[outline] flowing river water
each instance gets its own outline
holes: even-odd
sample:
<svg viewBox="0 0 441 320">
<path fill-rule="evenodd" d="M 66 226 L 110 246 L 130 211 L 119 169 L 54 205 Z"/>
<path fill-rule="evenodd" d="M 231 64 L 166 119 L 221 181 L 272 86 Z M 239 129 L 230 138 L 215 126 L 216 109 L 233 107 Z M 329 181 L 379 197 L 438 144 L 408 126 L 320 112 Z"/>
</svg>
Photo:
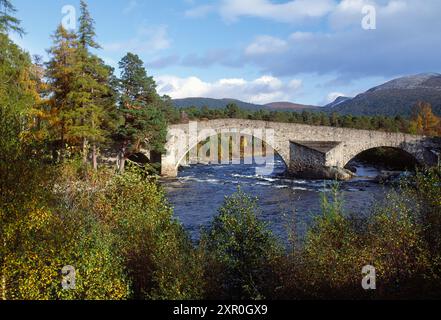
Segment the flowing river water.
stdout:
<svg viewBox="0 0 441 320">
<path fill-rule="evenodd" d="M 284 240 L 288 238 L 288 227 L 294 225 L 298 236 L 303 236 L 307 228 L 321 212 L 321 194 L 330 188 L 334 181 L 295 180 L 284 177 L 285 165 L 281 158 L 276 157 L 274 161 L 274 171 L 268 175 L 260 176 L 256 174 L 257 164 L 223 165 L 197 165 L 181 168 L 177 179 L 163 180 L 163 185 L 169 200 L 174 208 L 175 216 L 190 234 L 193 240 L 198 240 L 202 227 L 207 227 L 216 215 L 225 198 L 237 191 L 239 187 L 248 194 L 258 198 L 258 205 L 260 209 L 260 218 L 267 223 L 276 236 Z M 375 183 L 374 179 L 380 172 L 374 168 L 360 164 L 356 164 L 358 178 L 339 184 L 343 195 L 345 212 L 360 217 L 365 216 L 376 203 L 383 198 L 388 187 Z"/>
</svg>

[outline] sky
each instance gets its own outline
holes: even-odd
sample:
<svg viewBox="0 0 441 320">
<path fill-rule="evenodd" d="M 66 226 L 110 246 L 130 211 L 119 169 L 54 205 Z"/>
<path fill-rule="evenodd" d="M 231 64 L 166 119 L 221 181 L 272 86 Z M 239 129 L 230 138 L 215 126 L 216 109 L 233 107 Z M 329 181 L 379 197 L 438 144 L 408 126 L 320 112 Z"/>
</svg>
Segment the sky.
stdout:
<svg viewBox="0 0 441 320">
<path fill-rule="evenodd" d="M 429 72 L 441 72 L 441 1 L 437 0 L 192 0 L 88 0 L 90 11 L 96 22 L 97 41 L 103 48 L 97 52 L 108 64 L 116 68 L 120 59 L 129 51 L 138 54 L 145 63 L 147 71 L 157 81 L 159 94 L 168 94 L 174 99 L 189 97 L 234 98 L 253 103 L 262 104 L 278 101 L 288 101 L 312 105 L 325 105 L 339 96 L 355 96 L 373 87 L 400 76 Z M 12 0 L 26 33 L 22 38 L 12 34 L 13 40 L 32 54 L 38 54 L 47 59 L 46 51 L 51 45 L 51 34 L 74 11 L 64 11 L 70 6 L 76 9 L 74 13 L 79 14 L 79 0 Z"/>
</svg>

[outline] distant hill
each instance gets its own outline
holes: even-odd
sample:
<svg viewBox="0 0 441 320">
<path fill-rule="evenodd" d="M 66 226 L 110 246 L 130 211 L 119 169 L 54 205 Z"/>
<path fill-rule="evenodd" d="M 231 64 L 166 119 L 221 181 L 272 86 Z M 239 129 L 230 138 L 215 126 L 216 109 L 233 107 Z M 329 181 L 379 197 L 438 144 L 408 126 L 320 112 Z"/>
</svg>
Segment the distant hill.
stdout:
<svg viewBox="0 0 441 320">
<path fill-rule="evenodd" d="M 221 109 L 226 107 L 229 103 L 234 103 L 243 109 L 250 110 L 256 110 L 265 109 L 265 107 L 261 105 L 253 104 L 234 99 L 222 99 L 200 98 L 187 98 L 183 99 L 174 99 L 173 102 L 176 108 L 198 107 L 196 108 L 208 107 L 212 109 Z"/>
<path fill-rule="evenodd" d="M 264 106 L 271 110 L 284 111 L 298 111 L 309 110 L 314 111 L 321 107 L 315 106 L 298 104 L 289 102 L 276 102 L 272 103 L 269 103 Z"/>
<path fill-rule="evenodd" d="M 276 102 L 263 105 L 249 103 L 234 99 L 222 99 L 200 98 L 186 98 L 184 99 L 177 99 L 173 100 L 174 105 L 178 108 L 197 107 L 197 108 L 208 107 L 212 109 L 221 109 L 226 107 L 229 103 L 234 103 L 243 109 L 254 111 L 260 110 L 279 111 L 302 111 L 306 109 L 310 110 L 319 108 L 318 106 L 314 106 L 298 104 L 289 102 Z"/>
<path fill-rule="evenodd" d="M 326 109 L 330 111 L 334 111 L 341 114 L 364 115 L 381 115 L 394 116 L 398 115 L 407 116 L 411 116 L 413 107 L 420 101 L 431 103 L 435 114 L 441 115 L 441 74 L 435 73 L 426 73 L 399 78 L 373 88 L 355 98 L 342 101 L 332 106 L 328 105 Z"/>
</svg>

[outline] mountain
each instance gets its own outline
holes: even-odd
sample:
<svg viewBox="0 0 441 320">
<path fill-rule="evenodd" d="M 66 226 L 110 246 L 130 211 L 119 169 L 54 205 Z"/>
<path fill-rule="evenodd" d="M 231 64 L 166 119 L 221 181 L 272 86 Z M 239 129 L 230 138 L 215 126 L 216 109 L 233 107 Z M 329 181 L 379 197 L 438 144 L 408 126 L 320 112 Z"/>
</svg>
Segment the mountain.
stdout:
<svg viewBox="0 0 441 320">
<path fill-rule="evenodd" d="M 293 111 L 314 110 L 319 108 L 321 107 L 315 106 L 298 104 L 289 102 L 273 102 L 275 103 L 270 103 L 265 105 L 264 107 L 271 110 L 278 111 Z"/>
<path fill-rule="evenodd" d="M 353 98 L 341 96 L 337 98 L 336 99 L 336 100 L 332 102 L 325 106 L 325 108 L 332 108 L 336 107 L 344 102 L 351 100 Z"/>
<path fill-rule="evenodd" d="M 266 108 L 261 105 L 253 104 L 244 102 L 239 100 L 231 99 L 222 99 L 200 98 L 186 98 L 184 99 L 174 99 L 173 102 L 175 107 L 177 108 L 198 107 L 196 108 L 208 107 L 212 109 L 221 109 L 226 107 L 229 103 L 234 103 L 238 106 L 243 109 L 250 110 L 258 110 Z"/>
<path fill-rule="evenodd" d="M 326 107 L 327 111 L 343 114 L 364 115 L 411 116 L 413 107 L 420 101 L 431 103 L 435 114 L 441 115 L 441 74 L 437 73 L 424 73 L 395 79 L 379 86 L 373 88 L 361 94 L 354 98 Z"/>
</svg>

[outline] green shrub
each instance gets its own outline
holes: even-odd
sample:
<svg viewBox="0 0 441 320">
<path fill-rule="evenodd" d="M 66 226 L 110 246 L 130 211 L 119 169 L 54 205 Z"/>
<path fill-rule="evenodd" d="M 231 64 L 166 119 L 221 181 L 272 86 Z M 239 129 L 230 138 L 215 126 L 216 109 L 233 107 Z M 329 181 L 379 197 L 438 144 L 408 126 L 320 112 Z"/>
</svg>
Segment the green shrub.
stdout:
<svg viewBox="0 0 441 320">
<path fill-rule="evenodd" d="M 6 180 L 9 190 L 0 208 L 1 215 L 2 255 L 1 263 L 2 279 L 5 289 L 2 293 L 6 299 L 123 299 L 129 296 L 128 282 L 123 269 L 121 261 L 113 252 L 113 236 L 99 222 L 94 216 L 77 208 L 62 205 L 53 192 L 54 186 L 53 178 L 59 171 L 52 167 L 47 167 L 39 163 L 27 160 L 18 160 L 15 164 L 22 171 L 10 171 Z M 76 290 L 64 291 L 61 284 L 61 269 L 68 264 L 76 268 Z"/>
<path fill-rule="evenodd" d="M 112 206 L 113 222 L 115 226 L 114 233 L 119 236 L 118 249 L 125 258 L 128 270 L 133 280 L 136 298 L 144 297 L 151 299 L 193 299 L 200 298 L 202 294 L 200 280 L 202 272 L 197 254 L 183 229 L 173 218 L 173 211 L 165 197 L 163 192 L 156 183 L 147 181 L 138 173 L 129 172 L 122 176 L 116 176 L 105 195 L 107 203 Z"/>
<path fill-rule="evenodd" d="M 338 190 L 338 185 L 335 185 L 331 197 L 324 192 L 322 196 L 322 215 L 316 218 L 314 225 L 309 229 L 302 245 L 295 245 L 293 251 L 289 253 L 285 261 L 281 264 L 282 270 L 279 270 L 284 285 L 279 294 L 281 298 L 290 299 L 313 298 L 341 298 L 353 296 L 354 290 L 361 282 L 360 275 L 362 266 L 358 254 L 360 250 L 360 241 L 354 222 L 343 213 L 343 201 Z"/>
<path fill-rule="evenodd" d="M 430 248 L 432 256 L 437 259 L 437 263 L 441 266 L 441 166 L 440 166 L 421 172 L 417 172 L 416 176 L 409 181 L 405 181 L 402 187 L 406 198 L 409 198 L 414 200 L 419 209 L 417 218 L 423 227 L 424 237 Z"/>
<path fill-rule="evenodd" d="M 5 296 L 9 299 L 196 299 L 202 298 L 203 272 L 200 254 L 195 250 L 183 229 L 172 217 L 172 208 L 168 205 L 163 192 L 155 181 L 150 181 L 137 172 L 129 171 L 122 175 L 116 175 L 111 169 L 104 169 L 94 172 L 73 162 L 55 168 L 45 168 L 54 171 L 55 181 L 42 176 L 34 176 L 37 171 L 26 170 L 33 175 L 27 186 L 14 186 L 14 192 L 8 193 L 8 199 L 22 199 L 22 202 L 1 203 L 2 239 L 6 245 L 1 250 L 1 278 L 6 280 Z M 61 285 L 61 270 L 66 264 L 76 268 L 76 290 L 64 291 Z M 43 178 L 43 183 L 38 182 L 39 177 Z"/>
<path fill-rule="evenodd" d="M 424 239 L 423 226 L 418 222 L 417 217 L 419 209 L 415 204 L 415 199 L 406 197 L 402 193 L 390 192 L 379 206 L 375 207 L 373 216 L 369 219 L 368 227 L 364 236 L 363 255 L 365 261 L 376 268 L 378 288 L 377 297 L 384 298 L 424 298 L 431 294 L 431 282 L 435 279 L 427 243 Z"/>
<path fill-rule="evenodd" d="M 276 280 L 272 271 L 274 263 L 281 253 L 279 245 L 265 224 L 258 219 L 258 212 L 256 200 L 250 197 L 239 190 L 236 194 L 226 198 L 225 202 L 219 210 L 219 215 L 215 218 L 210 227 L 202 236 L 201 245 L 205 253 L 205 268 L 207 285 L 206 294 L 209 299 L 263 299 L 271 296 L 276 286 Z"/>
<path fill-rule="evenodd" d="M 85 215 L 72 212 L 66 213 L 61 217 L 49 211 L 37 210 L 30 214 L 32 221 L 24 221 L 20 229 L 20 245 L 7 254 L 5 261 L 4 268 L 7 281 L 7 299 L 36 300 L 75 299 L 82 300 L 125 299 L 129 297 L 129 290 L 127 278 L 124 273 L 121 259 L 114 255 L 112 248 L 113 243 L 112 235 L 103 231 L 99 224 Z M 76 288 L 72 290 L 63 290 L 61 283 L 62 279 L 61 272 L 62 268 L 68 265 L 74 267 L 76 272 Z"/>
<path fill-rule="evenodd" d="M 142 171 L 134 167 L 121 175 L 116 175 L 109 170 L 103 169 L 96 173 L 90 171 L 86 179 L 78 179 L 78 172 L 74 169 L 70 174 L 65 172 L 63 180 L 69 180 L 68 185 L 76 187 L 63 188 L 67 206 L 81 208 L 99 219 L 100 223 L 112 233 L 115 242 L 114 246 L 115 254 L 121 257 L 132 286 L 132 299 L 196 299 L 202 297 L 202 264 L 196 251 L 182 227 L 173 218 L 173 210 L 169 205 L 162 190 L 155 180 L 148 180 Z"/>
<path fill-rule="evenodd" d="M 277 271 L 284 285 L 278 292 L 278 298 L 291 299 L 314 298 L 326 299 L 345 298 L 349 299 L 416 298 L 436 297 L 441 290 L 439 279 L 435 272 L 438 266 L 430 253 L 428 244 L 424 236 L 425 227 L 419 220 L 422 208 L 408 191 L 390 192 L 385 199 L 374 208 L 369 217 L 357 220 L 343 212 L 342 200 L 338 189 L 334 188 L 331 202 L 326 194 L 322 198 L 322 214 L 308 233 L 302 246 L 297 246 L 284 260 Z M 361 288 L 362 268 L 367 265 L 375 266 L 377 278 L 377 290 L 367 292 Z"/>
</svg>

